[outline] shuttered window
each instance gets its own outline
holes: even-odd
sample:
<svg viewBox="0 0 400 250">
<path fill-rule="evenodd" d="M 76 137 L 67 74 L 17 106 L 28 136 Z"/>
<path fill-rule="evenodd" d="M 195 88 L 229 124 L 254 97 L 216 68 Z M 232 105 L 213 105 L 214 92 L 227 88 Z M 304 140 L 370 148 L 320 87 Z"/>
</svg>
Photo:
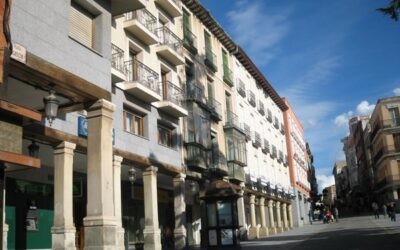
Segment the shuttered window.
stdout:
<svg viewBox="0 0 400 250">
<path fill-rule="evenodd" d="M 86 46 L 93 49 L 93 35 L 94 31 L 93 20 L 93 16 L 89 13 L 80 7 L 74 4 L 72 4 L 70 8 L 69 32 L 69 36 Z"/>
</svg>

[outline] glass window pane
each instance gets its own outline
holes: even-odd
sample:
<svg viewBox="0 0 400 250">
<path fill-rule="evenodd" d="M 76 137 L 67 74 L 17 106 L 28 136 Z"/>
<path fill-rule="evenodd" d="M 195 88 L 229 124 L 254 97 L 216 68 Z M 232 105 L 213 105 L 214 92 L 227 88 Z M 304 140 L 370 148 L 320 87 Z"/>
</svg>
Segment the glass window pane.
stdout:
<svg viewBox="0 0 400 250">
<path fill-rule="evenodd" d="M 208 226 L 211 227 L 217 226 L 217 217 L 216 204 L 214 203 L 210 204 L 207 204 L 207 210 L 208 222 Z"/>
<path fill-rule="evenodd" d="M 220 237 L 221 239 L 221 244 L 224 245 L 233 245 L 233 230 L 231 229 L 223 229 L 222 228 Z"/>
<path fill-rule="evenodd" d="M 229 202 L 218 202 L 218 204 L 219 226 L 231 226 L 232 224 L 232 210 L 231 203 Z"/>
</svg>

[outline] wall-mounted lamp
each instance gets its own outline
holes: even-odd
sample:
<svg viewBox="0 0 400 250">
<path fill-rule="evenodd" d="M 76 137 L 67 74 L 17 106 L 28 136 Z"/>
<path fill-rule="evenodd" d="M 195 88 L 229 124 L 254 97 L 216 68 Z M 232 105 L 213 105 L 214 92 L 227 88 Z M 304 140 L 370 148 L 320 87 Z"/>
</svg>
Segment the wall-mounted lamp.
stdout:
<svg viewBox="0 0 400 250">
<path fill-rule="evenodd" d="M 131 197 L 133 200 L 134 196 L 134 183 L 136 180 L 136 169 L 135 171 L 134 167 L 131 167 L 128 171 L 128 179 L 131 185 Z"/>
<path fill-rule="evenodd" d="M 34 140 L 32 140 L 31 144 L 28 146 L 29 156 L 36 158 L 40 157 L 39 156 L 39 147 L 40 149 L 39 144 L 38 146 Z"/>
<path fill-rule="evenodd" d="M 58 100 L 55 94 L 55 91 L 51 89 L 49 92 L 50 94 L 42 99 L 45 105 L 45 113 L 46 117 L 49 122 L 49 123 L 51 127 L 52 123 L 57 116 L 58 109 L 60 101 Z"/>
</svg>

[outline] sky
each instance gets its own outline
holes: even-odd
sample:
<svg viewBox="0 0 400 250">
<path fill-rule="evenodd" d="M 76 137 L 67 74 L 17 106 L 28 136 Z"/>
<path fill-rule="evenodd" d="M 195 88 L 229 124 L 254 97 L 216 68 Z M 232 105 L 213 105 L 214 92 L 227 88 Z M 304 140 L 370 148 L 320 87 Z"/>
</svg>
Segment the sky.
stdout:
<svg viewBox="0 0 400 250">
<path fill-rule="evenodd" d="M 326 186 L 334 184 L 332 170 L 335 160 L 345 159 L 340 140 L 348 134 L 348 119 L 353 116 L 370 114 L 379 98 L 400 95 L 400 21 L 396 22 L 375 10 L 385 6 L 390 0 L 338 0 L 334 1 L 300 0 L 200 0 L 228 33 L 249 55 L 272 85 L 282 97 L 287 97 L 304 127 L 306 139 L 309 143 L 314 156 L 314 163 L 320 190 Z"/>
</svg>

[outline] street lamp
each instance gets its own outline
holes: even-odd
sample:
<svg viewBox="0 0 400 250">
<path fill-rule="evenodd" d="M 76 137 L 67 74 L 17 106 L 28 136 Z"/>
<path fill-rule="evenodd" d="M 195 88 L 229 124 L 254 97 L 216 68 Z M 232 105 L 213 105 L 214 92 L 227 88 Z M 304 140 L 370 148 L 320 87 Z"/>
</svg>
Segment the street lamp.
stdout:
<svg viewBox="0 0 400 250">
<path fill-rule="evenodd" d="M 45 105 L 45 113 L 46 117 L 49 122 L 49 123 L 51 127 L 52 123 L 57 116 L 58 109 L 60 101 L 58 100 L 53 89 L 52 89 L 49 91 L 49 95 L 43 98 L 43 101 Z"/>
<path fill-rule="evenodd" d="M 39 144 L 38 146 L 34 140 L 32 140 L 30 145 L 28 146 L 29 156 L 36 158 L 40 157 L 39 156 L 39 147 L 40 149 Z"/>
</svg>

